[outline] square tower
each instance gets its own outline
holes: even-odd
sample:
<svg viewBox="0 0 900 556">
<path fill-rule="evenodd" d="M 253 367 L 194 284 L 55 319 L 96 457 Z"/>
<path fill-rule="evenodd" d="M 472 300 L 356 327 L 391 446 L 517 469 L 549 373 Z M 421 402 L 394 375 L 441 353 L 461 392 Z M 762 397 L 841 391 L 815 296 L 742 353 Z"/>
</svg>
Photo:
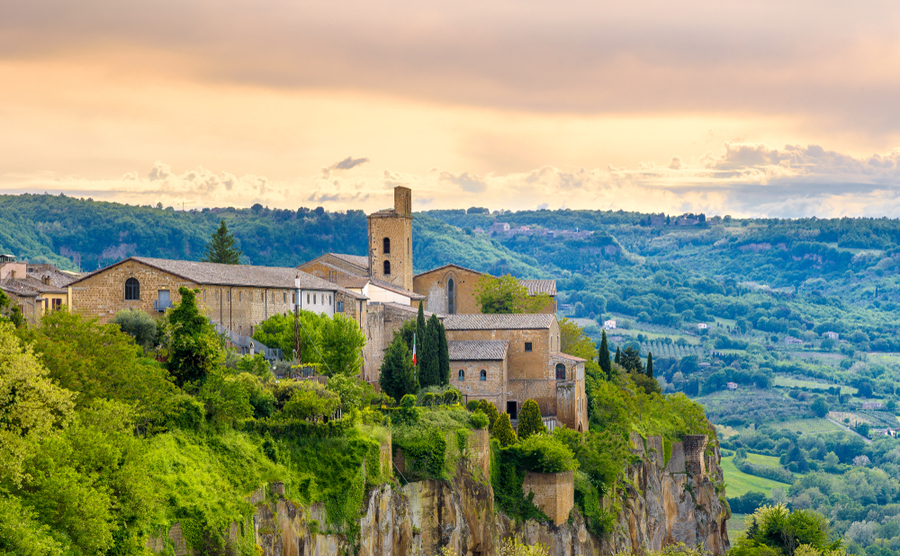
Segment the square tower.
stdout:
<svg viewBox="0 0 900 556">
<path fill-rule="evenodd" d="M 394 188 L 394 209 L 379 211 L 368 216 L 369 248 L 369 274 L 374 278 L 391 283 L 413 292 L 412 220 L 411 203 L 411 189 L 399 186 Z"/>
</svg>

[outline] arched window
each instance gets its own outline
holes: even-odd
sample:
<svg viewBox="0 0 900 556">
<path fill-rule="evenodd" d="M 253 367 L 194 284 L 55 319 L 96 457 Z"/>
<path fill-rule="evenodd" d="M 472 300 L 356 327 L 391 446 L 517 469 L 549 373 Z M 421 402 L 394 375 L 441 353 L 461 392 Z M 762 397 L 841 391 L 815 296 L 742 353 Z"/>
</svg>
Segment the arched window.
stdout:
<svg viewBox="0 0 900 556">
<path fill-rule="evenodd" d="M 458 371 L 458 381 L 464 381 L 465 379 L 465 371 L 461 369 L 461 370 Z"/>
<path fill-rule="evenodd" d="M 384 261 L 383 266 L 384 271 L 383 274 L 387 276 L 391 274 L 391 268 L 390 261 Z"/>
<path fill-rule="evenodd" d="M 456 314 L 455 291 L 455 282 L 452 277 L 448 281 L 447 291 L 448 299 L 448 314 Z"/>
<path fill-rule="evenodd" d="M 487 379 L 487 374 L 486 370 L 482 369 L 480 372 L 480 380 L 482 381 L 486 381 Z"/>
<path fill-rule="evenodd" d="M 565 380 L 566 378 L 566 368 L 564 364 L 560 363 L 556 365 L 556 379 L 559 380 Z"/>
<path fill-rule="evenodd" d="M 390 238 L 385 237 L 383 240 L 383 254 L 390 254 L 390 247 L 391 249 L 390 242 Z"/>
<path fill-rule="evenodd" d="M 124 296 L 125 300 L 140 300 L 140 285 L 137 279 L 133 278 L 126 279 L 125 285 L 125 289 Z"/>
</svg>

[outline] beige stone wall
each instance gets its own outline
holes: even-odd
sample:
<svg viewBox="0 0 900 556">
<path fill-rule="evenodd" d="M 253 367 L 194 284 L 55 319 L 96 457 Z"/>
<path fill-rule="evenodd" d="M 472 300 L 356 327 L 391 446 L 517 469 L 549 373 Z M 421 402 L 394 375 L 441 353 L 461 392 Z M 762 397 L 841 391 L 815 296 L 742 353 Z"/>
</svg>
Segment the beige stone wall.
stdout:
<svg viewBox="0 0 900 556">
<path fill-rule="evenodd" d="M 523 484 L 523 494 L 534 493 L 534 503 L 542 511 L 558 526 L 566 522 L 574 505 L 574 474 L 572 470 L 560 473 L 546 474 L 527 472 Z"/>
<path fill-rule="evenodd" d="M 401 287 L 409 291 L 413 291 L 412 216 L 401 215 L 394 213 L 388 212 L 371 214 L 368 219 L 369 243 L 370 275 L 376 278 Z M 383 248 L 384 238 L 388 238 L 390 242 L 390 253 L 385 253 Z M 390 261 L 391 270 L 390 276 L 384 273 L 384 261 Z"/>
<path fill-rule="evenodd" d="M 547 375 L 547 363 L 549 359 L 551 339 L 553 329 L 519 330 L 447 330 L 447 340 L 509 340 L 508 361 L 508 378 L 513 379 L 545 379 Z M 525 343 L 529 341 L 532 345 L 532 352 L 525 352 Z M 556 328 L 555 342 L 558 346 L 559 338 L 558 325 Z"/>
<path fill-rule="evenodd" d="M 71 301 L 70 309 L 90 317 L 96 317 L 102 322 L 107 322 L 119 311 L 129 309 L 140 309 L 153 316 L 161 315 L 154 309 L 154 301 L 158 298 L 158 290 L 169 290 L 172 304 L 180 302 L 179 287 L 198 288 L 197 284 L 132 260 L 128 260 L 69 286 Z M 140 300 L 126 300 L 124 298 L 124 286 L 126 279 L 134 277 L 140 284 Z"/>
<path fill-rule="evenodd" d="M 384 305 L 369 305 L 366 317 L 366 321 L 364 327 L 364 333 L 366 337 L 366 345 L 363 352 L 364 362 L 364 372 L 363 379 L 370 383 L 377 383 L 380 376 L 380 368 L 383 360 L 385 347 L 384 320 Z"/>
<path fill-rule="evenodd" d="M 480 469 L 485 478 L 490 478 L 490 461 L 491 457 L 490 438 L 489 432 L 486 428 L 481 430 L 474 430 L 469 434 L 468 444 L 469 456 L 475 468 Z"/>
<path fill-rule="evenodd" d="M 507 398 L 506 394 L 507 372 L 505 361 L 450 361 L 450 385 L 458 389 L 463 395 L 463 402 L 485 399 L 495 404 L 499 412 L 505 411 Z M 487 381 L 480 380 L 480 373 L 482 369 L 487 371 Z M 459 381 L 459 370 L 464 371 L 465 380 Z"/>
<path fill-rule="evenodd" d="M 481 312 L 480 307 L 475 296 L 476 286 L 482 274 L 458 268 L 450 267 L 419 275 L 414 278 L 414 292 L 426 296 L 425 305 L 425 310 L 442 314 L 449 314 L 447 289 L 449 280 L 453 278 L 456 294 L 456 314 L 477 314 Z"/>
<path fill-rule="evenodd" d="M 294 290 L 290 289 L 200 285 L 133 260 L 128 260 L 70 286 L 71 309 L 86 315 L 99 318 L 100 322 L 107 322 L 120 310 L 136 308 L 144 311 L 153 316 L 162 316 L 153 306 L 161 290 L 168 290 L 173 305 L 181 301 L 178 291 L 181 286 L 200 290 L 197 296 L 198 306 L 214 323 L 222 325 L 237 333 L 252 335 L 253 328 L 264 320 L 276 314 L 288 314 L 292 309 Z M 124 298 L 124 285 L 126 280 L 133 277 L 140 282 L 140 300 L 126 300 Z"/>
</svg>

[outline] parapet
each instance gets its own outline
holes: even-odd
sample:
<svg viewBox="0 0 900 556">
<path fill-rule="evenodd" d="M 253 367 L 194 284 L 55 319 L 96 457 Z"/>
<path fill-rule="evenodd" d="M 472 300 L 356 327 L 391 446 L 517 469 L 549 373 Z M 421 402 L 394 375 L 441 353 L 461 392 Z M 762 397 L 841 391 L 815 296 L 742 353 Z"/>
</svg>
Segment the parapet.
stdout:
<svg viewBox="0 0 900 556">
<path fill-rule="evenodd" d="M 684 448 L 686 472 L 694 476 L 702 477 L 706 475 L 706 469 L 705 452 L 708 442 L 708 437 L 705 435 L 686 435 L 683 442 Z"/>
<path fill-rule="evenodd" d="M 539 473 L 527 472 L 523 484 L 523 494 L 527 496 L 530 491 L 534 493 L 534 504 L 558 526 L 566 522 L 574 505 L 574 471 L 567 471 L 559 473 Z"/>
</svg>

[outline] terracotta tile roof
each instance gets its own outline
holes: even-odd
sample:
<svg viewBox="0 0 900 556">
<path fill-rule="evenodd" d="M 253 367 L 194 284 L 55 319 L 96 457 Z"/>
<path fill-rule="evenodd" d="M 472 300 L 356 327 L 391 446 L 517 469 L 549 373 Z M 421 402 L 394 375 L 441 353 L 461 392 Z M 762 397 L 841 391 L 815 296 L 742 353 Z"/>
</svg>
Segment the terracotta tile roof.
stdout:
<svg viewBox="0 0 900 556">
<path fill-rule="evenodd" d="M 417 315 L 418 311 L 418 305 L 405 305 L 398 303 L 391 302 L 382 304 L 386 307 L 389 307 L 395 309 L 415 315 Z M 423 314 L 427 320 L 433 313 L 429 311 L 423 311 Z"/>
<path fill-rule="evenodd" d="M 342 274 L 344 275 L 337 276 L 331 281 L 340 286 L 347 288 L 361 289 L 370 281 L 368 277 L 359 276 L 355 276 L 347 274 Z"/>
<path fill-rule="evenodd" d="M 549 329 L 556 318 L 553 314 L 454 314 L 445 317 L 444 322 L 446 330 L 487 330 L 504 329 L 508 330 L 521 329 Z"/>
<path fill-rule="evenodd" d="M 451 267 L 459 269 L 468 272 L 474 273 L 480 275 L 484 275 L 485 273 L 461 266 L 456 264 L 451 263 L 438 267 L 416 274 L 415 277 L 421 276 L 435 272 Z"/>
<path fill-rule="evenodd" d="M 448 342 L 449 357 L 451 361 L 494 361 L 506 359 L 509 342 L 504 340 L 492 340 L 458 341 L 452 340 Z"/>
<path fill-rule="evenodd" d="M 551 352 L 550 355 L 556 357 L 578 362 L 585 362 L 588 360 L 560 352 Z"/>
<path fill-rule="evenodd" d="M 368 256 L 359 256 L 346 254 L 334 253 L 328 253 L 325 255 L 330 255 L 337 258 L 349 263 L 360 267 L 368 271 L 369 261 Z"/>
<path fill-rule="evenodd" d="M 388 282 L 373 278 L 368 278 L 369 283 L 386 290 L 408 297 L 412 300 L 424 300 L 426 296 L 406 290 L 404 288 L 395 285 Z"/>
<path fill-rule="evenodd" d="M 13 292 L 20 296 L 30 296 L 44 293 L 63 294 L 67 293 L 66 287 L 56 287 L 52 285 L 46 285 L 40 279 L 29 276 L 23 278 L 9 279 L 5 280 L 2 284 L 3 289 Z"/>
<path fill-rule="evenodd" d="M 556 280 L 549 279 L 539 280 L 526 280 L 522 279 L 518 281 L 528 289 L 529 295 L 546 294 L 556 297 L 557 293 Z"/>
</svg>

